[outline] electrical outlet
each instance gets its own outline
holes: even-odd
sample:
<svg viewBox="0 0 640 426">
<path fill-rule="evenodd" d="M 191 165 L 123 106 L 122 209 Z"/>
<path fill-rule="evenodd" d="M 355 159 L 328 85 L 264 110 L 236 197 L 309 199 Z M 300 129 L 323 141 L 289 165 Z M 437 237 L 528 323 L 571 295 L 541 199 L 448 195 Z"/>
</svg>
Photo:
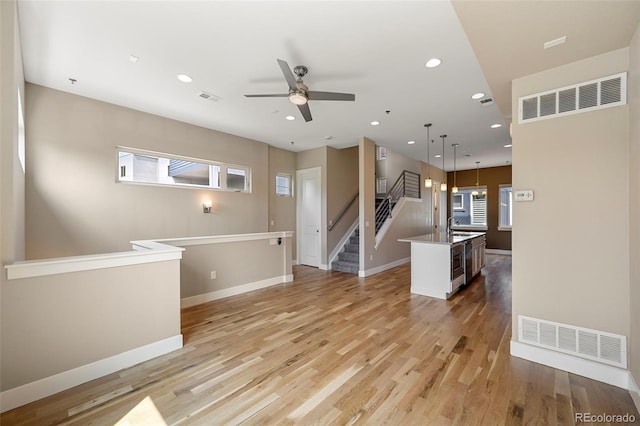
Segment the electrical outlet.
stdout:
<svg viewBox="0 0 640 426">
<path fill-rule="evenodd" d="M 373 254 L 370 254 L 370 261 L 374 260 L 373 259 Z"/>
<path fill-rule="evenodd" d="M 270 221 L 270 225 L 273 226 L 275 225 L 275 221 L 273 219 Z"/>
<path fill-rule="evenodd" d="M 211 280 L 215 280 L 217 277 L 217 272 L 215 271 L 211 271 Z"/>
</svg>

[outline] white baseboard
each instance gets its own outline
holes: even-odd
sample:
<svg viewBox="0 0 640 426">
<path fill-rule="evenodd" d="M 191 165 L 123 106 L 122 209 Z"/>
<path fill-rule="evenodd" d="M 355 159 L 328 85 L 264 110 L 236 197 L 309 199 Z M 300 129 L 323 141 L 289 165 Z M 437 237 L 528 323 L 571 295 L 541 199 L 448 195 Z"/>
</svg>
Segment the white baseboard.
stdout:
<svg viewBox="0 0 640 426">
<path fill-rule="evenodd" d="M 182 334 L 162 340 L 106 358 L 20 386 L 0 393 L 0 412 L 4 412 L 90 381 L 173 351 L 183 347 Z"/>
<path fill-rule="evenodd" d="M 298 261 L 297 259 L 293 259 L 292 261 L 292 265 L 299 265 Z"/>
<path fill-rule="evenodd" d="M 325 271 L 330 269 L 330 268 L 328 264 L 319 264 L 319 269 L 321 270 L 325 270 Z"/>
<path fill-rule="evenodd" d="M 629 371 L 616 367 L 562 353 L 511 340 L 510 351 L 511 355 L 520 358 L 565 371 L 625 389 L 631 391 L 633 377 Z"/>
<path fill-rule="evenodd" d="M 365 277 L 373 275 L 393 268 L 410 262 L 411 258 L 407 257 L 392 262 L 387 264 L 366 270 L 361 270 L 357 273 L 359 277 Z"/>
<path fill-rule="evenodd" d="M 293 281 L 293 277 L 292 273 L 287 275 L 279 276 L 263 280 L 214 291 L 181 299 L 181 308 L 185 308 L 232 296 L 241 294 L 279 284 Z"/>
<path fill-rule="evenodd" d="M 493 254 L 508 255 L 512 255 L 512 251 L 511 250 L 493 249 L 487 249 L 484 251 L 488 254 Z"/>
<path fill-rule="evenodd" d="M 637 381 L 636 381 L 631 373 L 629 373 L 629 391 L 633 400 L 637 410 L 640 412 L 640 386 L 639 386 Z"/>
</svg>

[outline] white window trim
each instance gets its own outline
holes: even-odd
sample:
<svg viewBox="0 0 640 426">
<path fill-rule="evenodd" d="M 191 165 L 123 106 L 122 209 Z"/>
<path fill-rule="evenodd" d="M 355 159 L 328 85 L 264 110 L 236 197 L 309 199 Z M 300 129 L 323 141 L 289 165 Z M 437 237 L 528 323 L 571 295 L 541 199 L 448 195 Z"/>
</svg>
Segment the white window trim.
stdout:
<svg viewBox="0 0 640 426">
<path fill-rule="evenodd" d="M 214 161 L 168 153 L 141 149 L 124 146 L 116 146 L 115 153 L 115 182 L 121 184 L 154 186 L 176 188 L 185 188 L 229 192 L 252 193 L 251 176 L 252 172 L 250 167 L 236 164 Z M 136 155 L 140 155 L 158 158 L 172 159 L 193 162 L 211 166 L 220 166 L 220 182 L 221 188 L 217 188 L 210 186 L 180 183 L 171 184 L 154 182 L 124 181 L 126 180 L 120 180 L 119 151 L 127 152 Z M 226 180 L 227 168 L 233 168 L 245 170 L 246 174 L 246 190 L 226 189 Z M 210 185 L 212 178 L 210 169 Z"/>
<path fill-rule="evenodd" d="M 276 183 L 275 190 L 275 195 L 281 197 L 293 197 L 293 187 L 294 189 L 293 182 L 293 178 L 292 174 L 282 172 L 278 172 L 275 176 L 277 182 L 277 177 L 281 177 L 288 178 L 289 182 L 288 194 L 279 194 L 277 191 L 277 185 Z"/>
<path fill-rule="evenodd" d="M 512 184 L 498 184 L 499 189 L 498 194 L 499 194 L 498 199 L 499 206 L 498 211 L 499 215 L 498 220 L 499 227 L 497 229 L 500 231 L 512 231 L 512 225 L 508 226 L 500 225 L 502 223 L 501 204 L 501 192 L 500 194 L 502 188 L 512 188 Z M 513 189 L 512 189 L 510 202 L 509 209 L 509 214 L 513 222 Z"/>
<path fill-rule="evenodd" d="M 452 206 L 453 210 L 464 210 L 464 199 L 463 194 L 459 194 L 456 193 L 452 194 Z M 460 197 L 460 207 L 455 207 L 453 201 L 453 197 L 455 197 L 458 196 Z"/>
</svg>

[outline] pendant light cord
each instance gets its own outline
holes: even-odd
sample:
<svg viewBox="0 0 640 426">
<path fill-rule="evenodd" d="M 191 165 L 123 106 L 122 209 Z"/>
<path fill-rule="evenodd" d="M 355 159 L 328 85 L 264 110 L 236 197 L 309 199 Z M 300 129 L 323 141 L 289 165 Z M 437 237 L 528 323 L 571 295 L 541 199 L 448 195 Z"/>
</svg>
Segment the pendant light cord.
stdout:
<svg viewBox="0 0 640 426">
<path fill-rule="evenodd" d="M 428 174 L 428 179 L 430 179 L 430 148 L 429 144 L 430 138 L 430 127 L 433 125 L 430 123 L 424 125 L 427 129 L 427 154 Z"/>
</svg>

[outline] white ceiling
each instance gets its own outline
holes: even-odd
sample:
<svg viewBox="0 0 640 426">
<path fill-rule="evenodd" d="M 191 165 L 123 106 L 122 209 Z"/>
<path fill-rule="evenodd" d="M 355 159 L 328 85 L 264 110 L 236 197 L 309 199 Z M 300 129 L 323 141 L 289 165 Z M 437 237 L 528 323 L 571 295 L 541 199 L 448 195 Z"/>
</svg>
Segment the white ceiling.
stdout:
<svg viewBox="0 0 640 426">
<path fill-rule="evenodd" d="M 341 148 L 356 145 L 363 135 L 380 145 L 418 160 L 427 161 L 425 123 L 431 123 L 431 162 L 441 168 L 443 161 L 432 156 L 442 151 L 441 134 L 446 134 L 446 170 L 453 170 L 452 143 L 459 143 L 457 169 L 474 168 L 477 160 L 481 167 L 503 165 L 511 161 L 508 118 L 502 116 L 496 104 L 484 106 L 470 96 L 479 91 L 493 96 L 455 11 L 469 20 L 469 4 L 509 2 L 455 2 L 456 11 L 448 1 L 170 1 L 47 1 L 19 0 L 19 15 L 26 81 L 265 142 L 280 148 L 301 151 L 325 145 Z M 286 93 L 287 86 L 275 58 L 286 60 L 292 68 L 300 63 L 310 69 L 304 80 L 311 90 L 356 93 L 356 102 L 310 101 L 313 121 L 305 123 L 296 107 L 285 98 L 245 98 L 243 94 Z M 443 60 L 442 66 L 429 70 L 423 64 L 434 56 Z M 208 101 L 197 96 L 203 90 L 223 98 L 218 102 Z M 181 72 L 194 78 L 188 85 L 175 78 Z M 549 28 L 542 32 L 555 39 L 558 30 Z M 130 54 L 140 58 L 136 64 L 129 61 Z M 504 124 L 500 129 L 490 129 L 492 123 Z M 375 128 L 368 123 L 377 119 L 381 124 Z M 491 84 L 502 90 L 503 80 Z M 284 119 L 288 114 L 297 117 L 293 122 Z M 491 61 L 491 54 L 484 54 L 483 62 Z M 482 34 L 482 24 L 471 28 Z M 73 86 L 68 78 L 77 79 Z"/>
</svg>

